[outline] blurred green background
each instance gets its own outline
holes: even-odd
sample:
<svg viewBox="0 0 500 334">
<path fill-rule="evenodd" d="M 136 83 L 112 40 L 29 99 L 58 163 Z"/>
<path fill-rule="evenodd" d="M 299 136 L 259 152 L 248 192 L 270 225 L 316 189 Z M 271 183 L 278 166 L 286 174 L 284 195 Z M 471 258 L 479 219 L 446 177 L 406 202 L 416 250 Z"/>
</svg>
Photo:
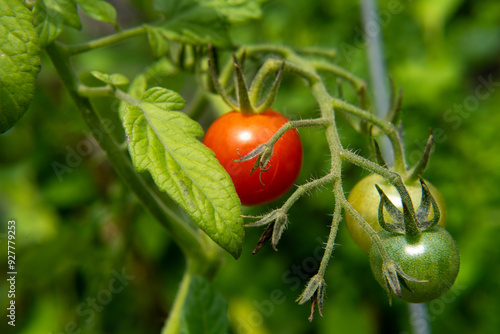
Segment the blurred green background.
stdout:
<svg viewBox="0 0 500 334">
<path fill-rule="evenodd" d="M 143 209 L 118 179 L 103 154 L 89 137 L 84 123 L 55 74 L 47 58 L 43 57 L 35 100 L 30 109 L 14 128 L 0 136 L 0 185 L 1 263 L 6 263 L 6 221 L 16 219 L 16 256 L 18 274 L 16 284 L 17 323 L 14 332 L 19 334 L 70 333 L 159 333 L 174 297 L 184 266 L 182 254 L 161 227 Z M 404 90 L 402 117 L 409 163 L 414 163 L 422 149 L 430 127 L 440 134 L 425 177 L 442 192 L 448 207 L 448 230 L 455 237 L 461 252 L 461 270 L 454 287 L 443 297 L 427 305 L 430 325 L 434 333 L 496 333 L 500 327 L 500 256 L 500 142 L 497 127 L 500 123 L 500 2 L 493 0 L 399 1 L 379 1 L 382 21 L 371 21 L 383 34 L 388 71 L 396 84 Z M 331 220 L 333 197 L 328 188 L 299 200 L 290 212 L 290 224 L 279 244 L 279 253 L 266 246 L 257 256 L 251 254 L 262 229 L 248 229 L 243 255 L 236 261 L 229 256 L 215 280 L 215 286 L 228 301 L 232 333 L 411 333 L 410 320 L 417 320 L 417 329 L 423 325 L 402 301 L 395 300 L 389 307 L 386 294 L 372 278 L 367 256 L 359 250 L 341 224 L 335 253 L 325 277 L 328 285 L 323 318 L 317 316 L 312 323 L 307 322 L 310 306 L 295 303 L 308 277 L 316 272 Z M 299 47 L 314 46 L 337 48 L 338 63 L 359 76 L 368 79 L 366 47 L 362 42 L 359 2 L 346 1 L 271 0 L 263 4 L 263 18 L 237 27 L 231 33 L 238 44 L 269 42 Z M 138 38 L 118 46 L 75 57 L 75 66 L 84 77 L 91 69 L 135 75 L 152 61 L 145 38 Z M 301 80 L 286 76 L 274 108 L 293 118 L 317 117 L 318 108 Z M 305 146 L 304 164 L 298 183 L 323 175 L 329 166 L 327 144 L 320 130 L 299 130 Z M 149 1 L 114 1 L 122 26 L 129 27 L 156 18 Z M 85 40 L 113 32 L 110 26 L 94 24 L 88 21 L 82 32 L 68 31 L 62 38 L 69 42 Z M 366 139 L 355 133 L 340 116 L 339 125 L 344 146 L 366 154 Z M 347 192 L 366 173 L 350 165 L 344 165 L 344 184 Z M 178 78 L 171 88 L 179 90 L 189 99 L 191 78 Z M 0 281 L 0 307 L 5 311 L 8 301 L 6 279 Z M 248 214 L 256 214 L 281 205 L 279 201 L 264 207 L 245 209 Z M 70 166 L 62 175 L 54 170 L 54 162 Z M 0 324 L 0 333 L 8 331 L 5 315 Z M 128 274 L 120 286 L 112 278 Z M 110 284 L 116 284 L 116 293 L 108 294 Z M 335 80 L 326 79 L 334 88 Z"/>
</svg>

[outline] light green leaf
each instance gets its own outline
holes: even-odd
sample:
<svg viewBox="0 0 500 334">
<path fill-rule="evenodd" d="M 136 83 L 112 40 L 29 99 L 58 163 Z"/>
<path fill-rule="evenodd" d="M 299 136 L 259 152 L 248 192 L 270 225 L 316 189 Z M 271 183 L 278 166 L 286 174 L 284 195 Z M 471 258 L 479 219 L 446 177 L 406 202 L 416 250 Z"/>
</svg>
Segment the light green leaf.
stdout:
<svg viewBox="0 0 500 334">
<path fill-rule="evenodd" d="M 135 168 L 139 171 L 149 171 L 160 190 L 167 192 L 170 197 L 187 212 L 193 221 L 212 239 L 236 258 L 241 254 L 244 235 L 241 214 L 241 205 L 230 177 L 216 159 L 214 153 L 195 138 L 204 135 L 201 126 L 179 110 L 183 108 L 185 103 L 181 96 L 175 92 L 162 88 L 155 87 L 147 90 L 137 103 L 129 103 L 123 120 L 128 139 L 128 147 Z"/>
<path fill-rule="evenodd" d="M 103 82 L 113 86 L 118 86 L 130 84 L 128 78 L 121 74 L 111 74 L 111 75 L 103 73 L 96 71 L 91 71 L 91 74 L 98 79 Z"/>
<path fill-rule="evenodd" d="M 61 32 L 64 25 L 79 29 L 81 28 L 81 23 L 77 11 L 75 0 L 37 0 L 33 9 L 35 27 L 40 39 L 40 43 L 42 47 L 45 47 L 58 37 Z"/>
<path fill-rule="evenodd" d="M 107 22 L 117 26 L 117 22 L 116 20 L 117 16 L 115 8 L 109 3 L 105 1 L 99 0 L 77 0 L 79 7 L 88 15 L 94 19 L 98 21 Z"/>
<path fill-rule="evenodd" d="M 214 288 L 208 281 L 197 275 L 193 275 L 185 302 L 181 312 L 180 321 L 181 323 L 180 334 L 223 334 L 228 333 L 228 329 L 227 302 Z"/>
<path fill-rule="evenodd" d="M 25 113 L 32 101 L 34 96 L 35 84 L 36 77 L 40 69 L 40 62 L 39 57 L 40 49 L 38 37 L 33 26 L 32 19 L 32 13 L 26 8 L 21 0 L 0 0 L 0 133 L 7 131 Z"/>
</svg>

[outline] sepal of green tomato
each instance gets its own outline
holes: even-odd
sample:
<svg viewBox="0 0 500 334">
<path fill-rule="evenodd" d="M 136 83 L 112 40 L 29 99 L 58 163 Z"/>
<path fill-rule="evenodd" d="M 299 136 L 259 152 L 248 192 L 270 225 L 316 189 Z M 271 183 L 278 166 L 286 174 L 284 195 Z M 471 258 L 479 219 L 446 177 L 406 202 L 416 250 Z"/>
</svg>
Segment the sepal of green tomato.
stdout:
<svg viewBox="0 0 500 334">
<path fill-rule="evenodd" d="M 383 191 L 391 202 L 400 210 L 402 210 L 402 203 L 397 189 L 381 176 L 376 174 L 371 174 L 358 182 L 353 188 L 348 196 L 348 200 L 356 211 L 368 222 L 377 233 L 382 229 L 378 222 L 378 208 L 380 201 L 380 197 L 374 185 L 378 185 Z M 371 240 L 370 236 L 352 216 L 346 213 L 346 225 L 349 232 L 356 244 L 366 253 L 370 253 Z M 444 227 L 446 223 L 446 210 L 444 200 L 442 196 L 434 186 L 428 182 L 426 183 L 432 195 L 435 199 L 438 205 L 440 212 L 440 217 L 438 224 Z M 419 206 L 421 201 L 422 189 L 420 182 L 417 180 L 405 183 L 406 188 L 415 207 Z M 389 216 L 385 212 L 386 220 Z"/>
<path fill-rule="evenodd" d="M 235 162 L 269 140 L 283 125 L 289 121 L 286 117 L 274 110 L 267 110 L 261 113 L 243 113 L 239 111 L 232 111 L 221 116 L 209 127 L 202 142 L 215 153 L 217 159 L 229 174 L 235 186 L 236 191 L 243 205 L 256 205 L 268 203 L 279 198 L 289 190 L 296 180 L 300 172 L 303 156 L 302 144 L 297 129 L 290 129 L 274 144 L 271 158 L 264 170 L 258 168 L 253 172 L 255 162 L 258 157 L 242 162 Z"/>
</svg>

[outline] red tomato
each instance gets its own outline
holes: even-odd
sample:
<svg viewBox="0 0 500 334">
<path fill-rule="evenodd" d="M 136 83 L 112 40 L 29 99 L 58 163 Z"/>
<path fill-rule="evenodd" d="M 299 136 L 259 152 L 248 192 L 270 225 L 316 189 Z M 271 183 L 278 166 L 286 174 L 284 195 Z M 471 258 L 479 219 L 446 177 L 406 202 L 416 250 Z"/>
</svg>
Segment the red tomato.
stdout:
<svg viewBox="0 0 500 334">
<path fill-rule="evenodd" d="M 203 143 L 214 151 L 218 160 L 232 178 L 237 193 L 243 205 L 254 205 L 263 204 L 277 199 L 289 190 L 297 178 L 301 168 L 303 155 L 301 141 L 297 130 L 293 129 L 286 132 L 274 145 L 272 157 L 268 165 L 269 170 L 262 172 L 259 167 L 251 174 L 252 169 L 257 157 L 244 162 L 234 162 L 235 159 L 239 159 L 249 153 L 261 144 L 265 143 L 289 120 L 281 114 L 271 109 L 259 114 L 246 114 L 236 111 L 229 112 L 220 117 L 209 127 L 204 138 Z M 261 173 L 261 182 L 258 177 Z"/>
</svg>

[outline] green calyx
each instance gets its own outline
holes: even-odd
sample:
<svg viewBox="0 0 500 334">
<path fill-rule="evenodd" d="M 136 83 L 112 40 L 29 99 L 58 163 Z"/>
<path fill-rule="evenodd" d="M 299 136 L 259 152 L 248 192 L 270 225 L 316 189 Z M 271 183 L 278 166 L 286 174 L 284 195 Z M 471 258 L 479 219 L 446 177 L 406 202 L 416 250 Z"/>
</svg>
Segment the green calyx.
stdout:
<svg viewBox="0 0 500 334">
<path fill-rule="evenodd" d="M 419 176 L 422 189 L 422 195 L 421 202 L 417 210 L 413 214 L 409 207 L 413 204 L 402 201 L 403 213 L 398 209 L 385 194 L 377 184 L 376 187 L 381 199 L 378 210 L 378 218 L 380 226 L 386 231 L 397 234 L 404 234 L 408 238 L 418 239 L 421 233 L 434 227 L 438 222 L 440 218 L 440 211 L 437 203 L 430 191 L 424 180 Z M 386 222 L 384 215 L 384 207 L 392 219 L 392 222 Z M 433 213 L 432 218 L 429 219 L 431 207 Z"/>
<path fill-rule="evenodd" d="M 245 52 L 242 53 L 241 59 L 238 59 L 233 53 L 235 75 L 236 99 L 229 95 L 229 91 L 223 87 L 218 80 L 217 61 L 215 57 L 216 52 L 209 52 L 209 57 L 208 64 L 211 81 L 215 90 L 229 107 L 234 110 L 238 110 L 245 114 L 261 113 L 269 109 L 274 102 L 276 98 L 283 75 L 285 67 L 285 61 L 283 60 L 279 68 L 275 79 L 270 89 L 262 102 L 259 103 L 259 99 L 263 86 L 265 80 L 272 70 L 268 67 L 262 66 L 257 73 L 249 89 L 243 73 L 245 57 Z M 210 46 L 209 48 L 213 50 Z"/>
</svg>

